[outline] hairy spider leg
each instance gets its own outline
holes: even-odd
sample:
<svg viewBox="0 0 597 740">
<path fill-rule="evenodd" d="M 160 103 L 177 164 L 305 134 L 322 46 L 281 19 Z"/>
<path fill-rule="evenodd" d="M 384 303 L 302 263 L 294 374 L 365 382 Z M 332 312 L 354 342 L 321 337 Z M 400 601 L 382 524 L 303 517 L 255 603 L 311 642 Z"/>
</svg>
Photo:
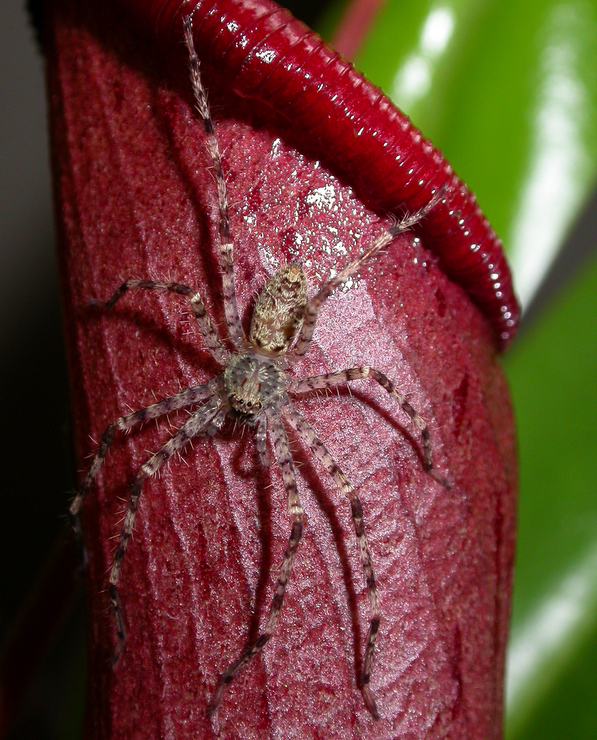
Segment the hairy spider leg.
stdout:
<svg viewBox="0 0 597 740">
<path fill-rule="evenodd" d="M 433 463 L 428 427 L 426 423 L 420 415 L 396 389 L 394 385 L 385 374 L 369 366 L 359 366 L 340 371 L 337 371 L 292 382 L 288 385 L 288 391 L 294 394 L 325 389 L 346 384 L 352 381 L 368 378 L 372 378 L 396 400 L 405 413 L 409 416 L 421 435 L 423 450 L 425 471 L 432 473 Z"/>
<path fill-rule="evenodd" d="M 87 564 L 79 516 L 83 502 L 105 459 L 116 432 L 121 431 L 125 432 L 146 421 L 151 420 L 202 401 L 214 394 L 217 386 L 216 380 L 201 385 L 191 387 L 147 407 L 118 418 L 107 427 L 102 434 L 99 446 L 69 508 L 69 518 L 77 540 L 82 549 L 83 565 Z"/>
<path fill-rule="evenodd" d="M 267 446 L 267 417 L 263 414 L 260 418 L 255 431 L 255 442 L 260 462 L 264 469 L 269 469 L 269 456 Z"/>
<path fill-rule="evenodd" d="M 144 279 L 129 279 L 120 285 L 111 297 L 104 303 L 99 303 L 108 310 L 112 308 L 129 289 L 138 289 L 164 291 L 184 296 L 188 300 L 208 350 L 219 364 L 225 365 L 229 358 L 229 353 L 225 348 L 216 332 L 206 311 L 201 295 L 190 287 L 179 283 L 148 280 Z"/>
<path fill-rule="evenodd" d="M 370 624 L 368 632 L 361 676 L 361 688 L 365 704 L 375 719 L 380 718 L 370 685 L 370 678 L 373 654 L 380 622 L 380 616 L 376 583 L 371 555 L 365 531 L 363 510 L 360 499 L 345 475 L 305 418 L 289 404 L 281 410 L 284 418 L 295 431 L 300 439 L 330 475 L 338 488 L 349 499 L 355 532 L 358 542 L 362 567 L 365 576 L 370 608 Z"/>
<path fill-rule="evenodd" d="M 194 45 L 192 25 L 192 18 L 188 15 L 184 20 L 184 38 L 188 51 L 192 86 L 197 110 L 203 122 L 206 136 L 206 147 L 211 158 L 218 199 L 219 217 L 220 260 L 222 271 L 223 296 L 225 315 L 229 336 L 235 347 L 240 350 L 246 343 L 246 339 L 239 315 L 235 287 L 233 245 L 231 239 L 226 187 L 219 149 L 207 101 L 207 94 L 201 79 L 199 58 Z"/>
<path fill-rule="evenodd" d="M 347 265 L 335 276 L 331 278 L 323 285 L 315 296 L 308 301 L 301 330 L 295 345 L 289 354 L 289 359 L 295 362 L 306 353 L 313 335 L 317 318 L 321 307 L 337 287 L 341 286 L 347 279 L 372 259 L 402 233 L 408 231 L 426 216 L 445 195 L 446 185 L 436 192 L 429 203 L 413 214 L 406 215 L 379 235 L 363 254 Z"/>
<path fill-rule="evenodd" d="M 291 532 L 277 579 L 267 620 L 262 632 L 255 642 L 225 671 L 219 681 L 207 711 L 211 715 L 217 710 L 226 689 L 241 669 L 245 667 L 264 647 L 272 635 L 280 613 L 294 558 L 302 536 L 304 512 L 299 498 L 294 466 L 287 436 L 279 416 L 275 411 L 270 410 L 266 412 L 270 427 L 270 431 L 277 461 L 282 473 L 283 482 L 287 493 L 288 511 L 292 524 Z"/>
<path fill-rule="evenodd" d="M 174 435 L 142 465 L 131 483 L 125 515 L 110 571 L 108 591 L 112 606 L 117 635 L 117 644 L 113 658 L 114 664 L 118 659 L 126 638 L 117 585 L 127 547 L 133 528 L 143 484 L 145 480 L 154 475 L 173 454 L 181 449 L 192 439 L 211 429 L 215 423 L 216 427 L 221 427 L 225 415 L 220 413 L 222 409 L 222 401 L 218 395 L 208 399 L 200 409 L 193 413 Z"/>
</svg>

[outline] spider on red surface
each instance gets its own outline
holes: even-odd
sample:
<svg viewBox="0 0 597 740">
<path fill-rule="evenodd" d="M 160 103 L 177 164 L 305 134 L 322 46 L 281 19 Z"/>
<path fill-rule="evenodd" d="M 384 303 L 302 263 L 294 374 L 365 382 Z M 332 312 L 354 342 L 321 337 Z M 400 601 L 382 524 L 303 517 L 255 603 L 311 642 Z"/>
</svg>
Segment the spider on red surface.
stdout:
<svg viewBox="0 0 597 740">
<path fill-rule="evenodd" d="M 262 464 L 269 467 L 268 434 L 287 494 L 291 531 L 279 571 L 267 620 L 261 634 L 221 676 L 208 709 L 212 715 L 222 700 L 227 684 L 264 648 L 275 628 L 303 530 L 304 513 L 301 504 L 285 424 L 291 428 L 349 501 L 369 598 L 370 622 L 363 662 L 361 688 L 366 706 L 376 719 L 379 715 L 370 685 L 373 655 L 380 622 L 377 588 L 370 550 L 365 532 L 361 499 L 309 423 L 292 405 L 291 395 L 331 388 L 371 377 L 394 398 L 421 434 L 425 470 L 444 486 L 448 484 L 434 472 L 428 428 L 424 420 L 380 370 L 364 365 L 299 380 L 287 373 L 308 351 L 320 308 L 333 291 L 400 235 L 418 223 L 444 197 L 441 189 L 423 209 L 387 227 L 363 253 L 326 282 L 312 298 L 308 298 L 306 277 L 301 265 L 294 262 L 283 267 L 271 277 L 256 299 L 248 338 L 244 332 L 238 312 L 234 275 L 233 245 L 230 230 L 225 179 L 192 34 L 190 18 L 184 22 L 196 108 L 203 122 L 217 190 L 219 213 L 219 246 L 224 310 L 229 342 L 233 349 L 228 349 L 215 330 L 198 291 L 180 283 L 129 278 L 102 306 L 110 310 L 129 289 L 157 290 L 183 295 L 188 301 L 209 352 L 224 369 L 220 376 L 114 420 L 103 432 L 99 447 L 71 505 L 69 514 L 77 535 L 81 538 L 79 515 L 84 500 L 95 479 L 117 431 L 126 432 L 143 423 L 181 409 L 194 409 L 185 423 L 140 467 L 131 484 L 124 519 L 108 579 L 108 587 L 117 633 L 116 661 L 126 640 L 118 586 L 123 560 L 132 533 L 143 482 L 157 473 L 163 464 L 194 438 L 219 433 L 227 419 L 255 429 L 255 443 Z"/>
</svg>

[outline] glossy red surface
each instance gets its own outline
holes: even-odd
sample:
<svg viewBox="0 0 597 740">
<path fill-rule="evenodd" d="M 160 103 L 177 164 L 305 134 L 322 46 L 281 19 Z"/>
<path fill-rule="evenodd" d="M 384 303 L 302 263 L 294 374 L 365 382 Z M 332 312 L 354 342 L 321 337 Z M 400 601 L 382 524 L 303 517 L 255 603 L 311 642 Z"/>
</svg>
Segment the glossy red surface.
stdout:
<svg viewBox="0 0 597 740">
<path fill-rule="evenodd" d="M 501 736 L 502 687 L 514 534 L 515 443 L 507 390 L 487 322 L 462 289 L 441 270 L 422 237 L 400 239 L 324 306 L 309 354 L 291 372 L 298 378 L 366 362 L 389 375 L 428 422 L 437 469 L 453 484 L 448 491 L 423 471 L 419 438 L 383 391 L 364 382 L 337 396 L 305 398 L 296 402 L 360 493 L 378 581 L 382 619 L 372 678 L 381 720 L 372 721 L 356 684 L 367 627 L 367 598 L 348 504 L 296 439 L 292 442 L 307 521 L 278 627 L 262 655 L 233 682 L 218 711 L 220 738 L 351 739 L 440 738 L 489 740 Z M 119 8 L 78 0 L 55 0 L 48 25 L 48 60 L 57 219 L 79 468 L 106 425 L 119 415 L 221 372 L 205 349 L 184 302 L 170 295 L 127 295 L 110 314 L 89 306 L 91 298 L 106 299 L 127 276 L 176 279 L 199 289 L 222 335 L 224 328 L 217 250 L 217 212 L 213 180 L 199 122 L 194 118 L 185 57 L 166 63 L 153 42 L 139 37 Z M 120 588 L 128 639 L 117 666 L 110 666 L 115 636 L 104 587 L 130 479 L 139 467 L 186 418 L 182 414 L 117 439 L 84 509 L 83 524 L 88 548 L 89 668 L 87 738 L 215 738 L 206 710 L 218 677 L 262 626 L 290 528 L 279 470 L 259 468 L 250 428 L 199 441 L 144 487 L 134 534 L 123 567 Z M 259 105 L 231 92 L 224 74 L 205 64 L 204 70 L 229 189 L 240 309 L 246 329 L 255 296 L 275 267 L 297 258 L 305 267 L 311 291 L 373 239 L 385 225 L 347 182 L 287 142 Z"/>
<path fill-rule="evenodd" d="M 504 349 L 516 333 L 520 313 L 513 291 L 510 272 L 500 242 L 473 197 L 440 153 L 383 94 L 326 44 L 317 35 L 270 0 L 185 0 L 126 0 L 140 22 L 150 28 L 164 44 L 176 44 L 181 35 L 182 18 L 192 13 L 196 44 L 200 55 L 222 72 L 228 85 L 238 94 L 261 102 L 286 119 L 308 145 L 310 152 L 324 161 L 335 173 L 345 175 L 366 202 L 376 210 L 398 214 L 422 207 L 439 188 L 446 187 L 445 197 L 420 227 L 428 245 L 438 256 L 443 270 L 467 291 L 492 325 L 498 347 Z"/>
</svg>

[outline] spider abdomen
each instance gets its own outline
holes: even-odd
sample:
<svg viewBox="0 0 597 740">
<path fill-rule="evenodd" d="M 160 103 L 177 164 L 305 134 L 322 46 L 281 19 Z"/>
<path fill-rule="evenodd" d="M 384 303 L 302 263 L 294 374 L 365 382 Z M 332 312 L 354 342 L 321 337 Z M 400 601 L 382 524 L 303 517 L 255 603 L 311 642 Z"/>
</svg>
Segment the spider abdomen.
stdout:
<svg viewBox="0 0 597 740">
<path fill-rule="evenodd" d="M 307 281 L 302 267 L 294 262 L 283 267 L 271 277 L 258 296 L 255 306 L 250 331 L 249 340 L 258 350 L 276 355 L 282 355 L 289 349 L 303 321 L 307 300 Z"/>
<path fill-rule="evenodd" d="M 223 375 L 225 393 L 229 406 L 230 415 L 249 424 L 254 424 L 263 411 L 278 404 L 285 392 L 285 378 L 284 374 L 275 361 L 249 353 L 235 355 L 230 361 Z"/>
</svg>

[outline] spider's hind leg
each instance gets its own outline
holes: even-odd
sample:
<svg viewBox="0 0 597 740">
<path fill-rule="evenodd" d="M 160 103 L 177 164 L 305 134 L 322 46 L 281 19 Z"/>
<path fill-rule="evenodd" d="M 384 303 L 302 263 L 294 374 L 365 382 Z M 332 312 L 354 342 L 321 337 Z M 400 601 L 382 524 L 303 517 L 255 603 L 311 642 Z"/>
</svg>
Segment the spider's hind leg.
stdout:
<svg viewBox="0 0 597 740">
<path fill-rule="evenodd" d="M 413 214 L 405 216 L 399 220 L 395 220 L 391 226 L 383 231 L 365 251 L 322 285 L 318 292 L 308 301 L 304 314 L 304 320 L 297 340 L 291 353 L 291 357 L 294 362 L 306 353 L 311 341 L 320 309 L 327 300 L 338 287 L 345 283 L 348 278 L 372 260 L 392 242 L 395 238 L 411 229 L 418 223 L 423 220 L 444 196 L 447 186 L 445 185 L 435 192 L 431 200 L 423 207 Z"/>
<path fill-rule="evenodd" d="M 161 292 L 168 292 L 185 297 L 188 301 L 201 333 L 209 351 L 216 361 L 222 365 L 226 363 L 229 355 L 216 332 L 207 313 L 200 293 L 189 287 L 180 283 L 131 278 L 120 285 L 109 299 L 104 302 L 96 301 L 92 302 L 109 310 L 119 301 L 126 292 L 132 289 L 153 290 Z"/>
<path fill-rule="evenodd" d="M 222 274 L 224 311 L 230 339 L 237 349 L 243 346 L 245 337 L 238 311 L 234 275 L 234 258 L 230 227 L 226 184 L 218 144 L 210 114 L 207 98 L 207 94 L 202 82 L 200 68 L 201 64 L 194 45 L 192 22 L 192 16 L 187 16 L 184 20 L 184 39 L 189 55 L 189 64 L 196 109 L 203 122 L 206 138 L 206 147 L 212 162 L 212 169 L 216 185 L 219 211 L 220 263 Z"/>
</svg>

